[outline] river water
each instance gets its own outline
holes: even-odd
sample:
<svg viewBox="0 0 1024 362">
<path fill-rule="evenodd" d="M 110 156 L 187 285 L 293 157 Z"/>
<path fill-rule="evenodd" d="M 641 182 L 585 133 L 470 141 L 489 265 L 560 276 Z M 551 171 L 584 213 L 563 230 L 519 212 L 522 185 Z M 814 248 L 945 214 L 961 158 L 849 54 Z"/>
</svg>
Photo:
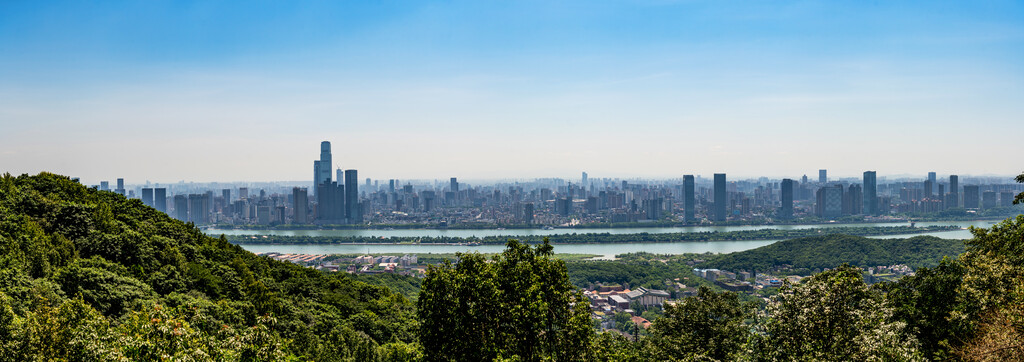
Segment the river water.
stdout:
<svg viewBox="0 0 1024 362">
<path fill-rule="evenodd" d="M 222 235 L 346 236 L 401 237 L 434 237 L 439 236 L 462 237 L 507 236 L 513 238 L 520 235 L 547 235 L 571 233 L 608 233 L 615 234 L 696 232 L 717 231 L 722 232 L 746 230 L 775 229 L 785 230 L 847 226 L 869 227 L 907 225 L 907 223 L 864 223 L 858 224 L 786 225 L 694 227 L 612 228 L 580 229 L 523 229 L 501 230 L 495 229 L 465 230 L 412 229 L 390 230 L 228 230 L 210 229 L 205 233 L 215 236 Z M 698 253 L 727 253 L 747 250 L 771 244 L 779 240 L 751 240 L 747 241 L 721 241 L 658 243 L 561 244 L 555 244 L 555 253 L 597 254 L 609 259 L 618 254 L 637 252 L 647 252 L 663 254 Z M 483 253 L 496 253 L 504 250 L 504 245 L 483 245 L 477 246 L 413 244 L 370 245 L 319 244 L 240 244 L 244 248 L 255 253 L 268 252 L 307 254 L 346 254 L 365 253 L 369 254 L 446 253 L 477 251 Z M 918 235 L 928 235 L 951 239 L 967 239 L 972 236 L 967 229 L 919 234 L 878 236 L 873 238 L 900 238 Z M 990 227 L 995 221 L 917 222 L 916 226 L 953 225 L 965 228 L 969 226 Z"/>
</svg>

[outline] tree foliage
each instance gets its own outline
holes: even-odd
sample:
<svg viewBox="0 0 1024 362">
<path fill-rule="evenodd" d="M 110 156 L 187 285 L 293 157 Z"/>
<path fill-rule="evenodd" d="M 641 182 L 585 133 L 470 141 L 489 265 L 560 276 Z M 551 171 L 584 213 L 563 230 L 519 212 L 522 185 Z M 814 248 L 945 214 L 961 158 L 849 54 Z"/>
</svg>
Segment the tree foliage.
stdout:
<svg viewBox="0 0 1024 362">
<path fill-rule="evenodd" d="M 255 255 L 222 239 L 207 236 L 193 226 L 173 219 L 133 199 L 85 187 L 65 177 L 44 173 L 34 176 L 0 176 L 0 359 L 7 360 L 278 360 L 287 358 L 329 360 L 375 360 L 386 356 L 416 356 L 416 321 L 412 303 L 384 287 L 366 284 L 342 274 L 329 274 Z"/>
<path fill-rule="evenodd" d="M 447 263 L 429 267 L 418 301 L 418 312 L 421 321 L 420 340 L 428 360 L 491 360 L 499 358 L 573 360 L 585 358 L 593 332 L 591 327 L 588 302 L 569 281 L 564 262 L 551 258 L 552 248 L 547 242 L 534 248 L 510 239 L 504 252 L 489 261 L 477 253 L 459 254 L 457 264 Z"/>
</svg>

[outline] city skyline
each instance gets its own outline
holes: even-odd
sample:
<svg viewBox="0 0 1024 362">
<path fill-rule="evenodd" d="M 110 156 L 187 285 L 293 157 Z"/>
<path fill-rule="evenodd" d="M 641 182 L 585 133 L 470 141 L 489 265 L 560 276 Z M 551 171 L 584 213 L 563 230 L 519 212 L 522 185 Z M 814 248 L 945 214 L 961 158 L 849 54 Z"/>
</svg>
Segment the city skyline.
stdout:
<svg viewBox="0 0 1024 362">
<path fill-rule="evenodd" d="M 888 174 L 1018 175 L 1024 108 L 1024 4 L 1017 2 L 956 3 L 914 2 L 862 4 L 822 3 L 619 2 L 405 3 L 291 3 L 195 2 L 106 4 L 59 2 L 3 2 L 0 10 L 0 142 L 0 171 L 16 174 L 49 171 L 79 177 L 88 184 L 119 177 L 157 182 L 305 180 L 310 177 L 308 161 L 317 141 L 333 140 L 333 169 L 359 169 L 361 175 L 384 179 L 487 179 L 576 177 L 584 170 L 593 177 L 666 178 L 726 172 L 732 177 L 798 178 L 822 167 L 838 177 L 857 177 L 866 169 Z"/>
</svg>

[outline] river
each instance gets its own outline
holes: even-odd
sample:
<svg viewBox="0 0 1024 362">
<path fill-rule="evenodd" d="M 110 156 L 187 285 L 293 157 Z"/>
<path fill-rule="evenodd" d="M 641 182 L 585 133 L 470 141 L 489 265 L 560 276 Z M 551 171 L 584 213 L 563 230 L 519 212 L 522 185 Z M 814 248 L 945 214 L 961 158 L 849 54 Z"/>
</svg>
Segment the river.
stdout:
<svg viewBox="0 0 1024 362">
<path fill-rule="evenodd" d="M 205 232 L 216 237 L 222 234 L 235 235 L 331 236 L 416 237 L 434 237 L 438 236 L 463 237 L 507 236 L 513 238 L 520 235 L 547 235 L 571 233 L 606 233 L 617 234 L 698 232 L 717 231 L 722 232 L 748 230 L 773 229 L 785 230 L 847 226 L 867 227 L 908 225 L 905 223 L 862 223 L 858 224 L 787 225 L 693 227 L 611 228 L 576 229 L 515 229 L 507 230 L 491 229 L 469 230 L 413 229 L 389 230 L 230 230 L 210 229 Z M 697 242 L 653 243 L 567 244 L 555 244 L 555 253 L 597 254 L 610 259 L 619 254 L 637 252 L 647 252 L 663 254 L 702 253 L 727 253 L 747 250 L 771 244 L 779 240 L 751 240 L 747 241 L 719 241 Z M 241 244 L 243 248 L 256 253 L 271 252 L 306 254 L 344 254 L 367 253 L 371 254 L 446 253 L 477 251 L 483 253 L 496 253 L 505 250 L 503 245 L 462 246 L 458 245 L 399 244 L 383 245 L 304 244 Z M 918 235 L 928 235 L 952 239 L 967 239 L 972 236 L 967 229 L 919 234 L 877 236 L 873 238 L 900 238 Z M 950 221 L 946 222 L 917 222 L 917 226 L 947 225 L 985 227 L 991 226 L 995 221 Z"/>
</svg>

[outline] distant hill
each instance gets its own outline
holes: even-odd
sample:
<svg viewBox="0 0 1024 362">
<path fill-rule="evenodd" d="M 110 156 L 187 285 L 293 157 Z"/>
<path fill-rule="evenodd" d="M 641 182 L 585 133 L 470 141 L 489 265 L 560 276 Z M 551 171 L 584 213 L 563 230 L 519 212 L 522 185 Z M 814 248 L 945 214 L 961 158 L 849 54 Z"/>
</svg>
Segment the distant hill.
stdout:
<svg viewBox="0 0 1024 362">
<path fill-rule="evenodd" d="M 863 267 L 898 264 L 905 264 L 914 268 L 935 266 L 945 256 L 957 256 L 965 250 L 963 241 L 944 239 L 931 236 L 918 236 L 905 239 L 875 239 L 857 236 L 831 234 L 827 235 L 786 240 L 755 249 L 716 256 L 701 264 L 700 267 L 730 270 L 750 270 L 765 271 L 788 265 L 795 269 L 835 268 L 845 263 Z"/>
<path fill-rule="evenodd" d="M 34 176 L 0 176 L 0 357 L 5 360 L 51 360 L 260 359 L 279 360 L 290 356 L 321 360 L 345 359 L 374 360 L 380 354 L 407 349 L 405 343 L 415 343 L 416 323 L 413 304 L 386 288 L 357 281 L 343 273 L 329 274 L 258 256 L 222 239 L 209 237 L 190 224 L 175 220 L 135 199 L 86 187 L 63 176 L 44 173 Z"/>
</svg>

